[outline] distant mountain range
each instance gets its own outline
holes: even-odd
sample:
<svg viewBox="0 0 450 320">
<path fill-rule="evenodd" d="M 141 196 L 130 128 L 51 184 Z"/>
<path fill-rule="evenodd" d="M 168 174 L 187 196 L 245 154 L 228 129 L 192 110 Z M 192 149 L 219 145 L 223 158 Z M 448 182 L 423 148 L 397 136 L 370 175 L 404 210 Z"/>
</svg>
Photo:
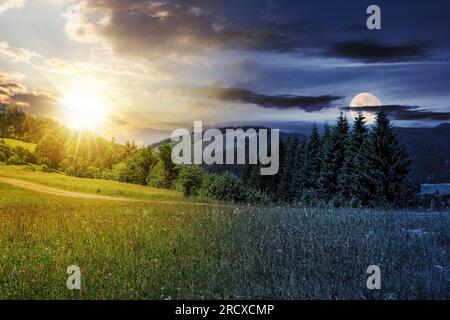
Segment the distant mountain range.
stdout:
<svg viewBox="0 0 450 320">
<path fill-rule="evenodd" d="M 450 123 L 445 123 L 433 128 L 396 128 L 400 140 L 406 148 L 413 162 L 412 167 L 411 176 L 415 179 L 422 183 L 446 183 L 450 182 Z"/>
</svg>

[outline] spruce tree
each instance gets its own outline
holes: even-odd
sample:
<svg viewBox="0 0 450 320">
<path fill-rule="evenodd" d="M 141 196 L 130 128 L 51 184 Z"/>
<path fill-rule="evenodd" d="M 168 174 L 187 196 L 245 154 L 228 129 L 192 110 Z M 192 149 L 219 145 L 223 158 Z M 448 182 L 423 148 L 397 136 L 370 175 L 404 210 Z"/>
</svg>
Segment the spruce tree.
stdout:
<svg viewBox="0 0 450 320">
<path fill-rule="evenodd" d="M 297 147 L 297 139 L 293 137 L 289 137 L 286 143 L 286 147 L 282 155 L 280 166 L 280 174 L 279 184 L 277 192 L 280 200 L 287 202 L 291 202 L 294 200 L 295 190 L 293 190 L 293 179 L 295 172 L 295 163 Z"/>
<path fill-rule="evenodd" d="M 333 140 L 335 152 L 335 157 L 334 161 L 335 161 L 336 168 L 339 172 L 342 168 L 344 163 L 349 142 L 349 126 L 348 121 L 342 111 L 337 120 L 336 126 L 333 132 Z"/>
<path fill-rule="evenodd" d="M 164 188 L 169 188 L 174 180 L 175 180 L 177 176 L 179 171 L 179 167 L 174 163 L 173 162 L 171 157 L 172 153 L 172 147 L 168 144 L 163 144 L 159 149 L 159 157 L 162 163 L 163 171 L 163 179 L 162 184 Z"/>
<path fill-rule="evenodd" d="M 321 165 L 320 175 L 318 181 L 318 194 L 320 198 L 328 201 L 332 192 L 332 189 L 334 189 L 334 179 L 336 174 L 335 157 L 335 144 L 333 140 L 333 135 L 332 130 L 327 123 L 324 126 L 324 133 L 322 139 L 322 146 L 320 155 Z"/>
<path fill-rule="evenodd" d="M 409 172 L 411 163 L 404 148 L 400 144 L 389 119 L 387 115 L 384 111 L 380 111 L 377 116 L 375 126 L 371 136 L 371 142 L 373 155 L 371 158 L 371 164 L 373 169 L 372 173 L 372 177 L 375 187 L 375 200 L 382 203 L 397 204 L 402 201 L 402 198 L 405 192 L 405 186 L 406 178 Z"/>
<path fill-rule="evenodd" d="M 320 178 L 320 195 L 322 199 L 328 201 L 336 197 L 338 190 L 339 192 L 338 178 L 344 166 L 349 140 L 349 127 L 348 120 L 341 111 L 335 127 L 330 138 L 326 132 L 324 136 L 322 160 L 322 168 Z"/>
<path fill-rule="evenodd" d="M 294 192 L 294 201 L 301 200 L 305 186 L 307 178 L 305 167 L 305 156 L 306 142 L 301 139 L 297 139 L 293 169 L 294 169 L 293 176 L 292 184 L 292 188 Z"/>
<path fill-rule="evenodd" d="M 310 136 L 306 144 L 305 153 L 304 165 L 305 175 L 305 189 L 314 190 L 318 190 L 318 184 L 320 175 L 321 165 L 320 155 L 321 145 L 321 139 L 316 125 L 314 125 Z"/>
<path fill-rule="evenodd" d="M 365 169 L 365 162 L 367 162 L 366 156 L 362 150 L 367 142 L 367 129 L 365 125 L 366 121 L 363 112 L 358 112 L 357 116 L 354 120 L 353 127 L 350 136 L 350 140 L 347 146 L 344 163 L 338 179 L 339 191 L 339 196 L 347 201 L 355 205 L 360 195 L 361 190 L 364 186 L 362 184 L 363 179 L 361 175 Z"/>
</svg>

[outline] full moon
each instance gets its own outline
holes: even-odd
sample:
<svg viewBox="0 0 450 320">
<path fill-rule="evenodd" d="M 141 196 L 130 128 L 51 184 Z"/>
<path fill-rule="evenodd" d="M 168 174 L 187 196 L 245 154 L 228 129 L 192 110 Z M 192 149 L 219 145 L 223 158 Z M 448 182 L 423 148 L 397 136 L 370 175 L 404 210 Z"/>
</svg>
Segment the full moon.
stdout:
<svg viewBox="0 0 450 320">
<path fill-rule="evenodd" d="M 356 109 L 363 107 L 374 107 L 374 112 L 367 112 L 363 112 L 367 122 L 372 124 L 375 120 L 375 113 L 378 107 L 382 105 L 378 97 L 371 93 L 365 92 L 357 95 L 353 98 L 350 104 L 350 109 L 351 109 L 350 113 L 352 118 L 356 118 L 358 114 Z"/>
<path fill-rule="evenodd" d="M 351 109 L 352 108 L 363 107 L 380 107 L 381 103 L 377 96 L 374 96 L 376 95 L 369 93 L 365 92 L 357 95 L 353 98 L 350 104 Z"/>
</svg>

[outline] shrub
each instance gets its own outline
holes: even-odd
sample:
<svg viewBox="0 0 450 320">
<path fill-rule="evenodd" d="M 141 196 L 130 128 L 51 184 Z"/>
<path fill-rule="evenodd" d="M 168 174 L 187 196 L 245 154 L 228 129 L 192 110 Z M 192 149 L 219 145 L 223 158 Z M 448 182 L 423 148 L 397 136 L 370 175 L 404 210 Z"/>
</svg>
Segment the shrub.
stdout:
<svg viewBox="0 0 450 320">
<path fill-rule="evenodd" d="M 175 188 L 179 191 L 183 192 L 184 196 L 188 197 L 194 195 L 198 195 L 204 179 L 204 174 L 202 168 L 195 166 L 189 166 L 181 168 L 178 178 L 175 182 Z"/>
<path fill-rule="evenodd" d="M 12 150 L 9 146 L 5 144 L 3 140 L 0 140 L 0 161 L 4 162 L 8 161 L 8 160 L 12 155 L 13 154 Z"/>
<path fill-rule="evenodd" d="M 148 184 L 150 172 L 157 163 L 157 159 L 151 147 L 147 147 L 142 149 L 141 149 L 127 159 L 125 163 L 125 167 L 121 173 L 121 177 L 120 181 L 125 182 L 144 185 Z"/>
<path fill-rule="evenodd" d="M 124 180 L 125 182 L 125 176 L 126 164 L 123 162 L 116 164 L 111 170 L 109 174 L 110 175 L 110 179 L 123 182 Z"/>
<path fill-rule="evenodd" d="M 167 182 L 164 167 L 162 162 L 158 161 L 152 169 L 148 176 L 148 185 L 155 188 L 166 188 L 169 186 L 165 183 Z"/>
<path fill-rule="evenodd" d="M 217 200 L 237 202 L 241 202 L 246 200 L 246 191 L 244 186 L 241 180 L 233 174 L 227 172 L 223 174 L 214 174 L 206 175 L 203 181 L 200 193 L 203 196 L 211 198 Z"/>
<path fill-rule="evenodd" d="M 7 160 L 7 164 L 20 165 L 27 164 L 31 162 L 34 162 L 34 156 L 26 149 L 22 147 L 19 146 L 13 149 L 12 148 L 12 152 L 10 156 Z"/>
</svg>

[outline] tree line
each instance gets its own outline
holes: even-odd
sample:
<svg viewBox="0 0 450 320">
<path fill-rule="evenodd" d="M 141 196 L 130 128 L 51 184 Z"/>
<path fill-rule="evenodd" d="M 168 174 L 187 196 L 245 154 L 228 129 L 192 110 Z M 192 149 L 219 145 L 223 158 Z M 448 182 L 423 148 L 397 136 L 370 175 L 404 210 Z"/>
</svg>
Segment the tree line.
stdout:
<svg viewBox="0 0 450 320">
<path fill-rule="evenodd" d="M 411 206 L 417 202 L 418 185 L 408 180 L 410 162 L 405 150 L 399 143 L 388 116 L 382 110 L 377 116 L 373 128 L 367 126 L 363 113 L 359 113 L 351 125 L 341 112 L 334 127 L 325 124 L 322 135 L 315 125 L 307 139 L 292 137 L 280 144 L 280 172 L 274 176 L 261 176 L 258 165 L 248 165 L 241 177 L 230 173 L 214 174 L 199 166 L 178 166 L 171 162 L 171 143 L 164 143 L 155 148 L 149 146 L 138 148 L 133 141 L 120 144 L 113 139 L 109 140 L 87 133 L 79 134 L 68 129 L 51 119 L 26 115 L 20 109 L 9 107 L 3 109 L 0 119 L 0 138 L 12 138 L 38 144 L 34 154 L 18 148 L 14 149 L 0 143 L 0 162 L 15 164 L 36 163 L 47 171 L 56 170 L 76 177 L 109 179 L 130 183 L 183 191 L 186 196 L 203 196 L 219 200 L 252 203 L 284 203 L 311 205 L 325 204 L 335 206 L 351 205 L 364 207 L 386 205 L 399 206 Z"/>
<path fill-rule="evenodd" d="M 408 175 L 411 163 L 404 148 L 399 142 L 389 118 L 385 112 L 380 111 L 377 115 L 373 129 L 366 125 L 366 120 L 363 113 L 359 113 L 351 125 L 343 113 L 340 114 L 334 127 L 325 124 L 323 134 L 319 134 L 318 128 L 314 126 L 310 135 L 306 140 L 294 137 L 290 138 L 283 144 L 281 154 L 280 174 L 272 177 L 261 176 L 257 174 L 258 170 L 256 166 L 248 167 L 243 177 L 244 183 L 268 194 L 279 201 L 291 203 L 298 202 L 309 204 L 321 203 L 336 206 L 350 205 L 356 207 L 365 207 L 385 205 L 390 205 L 400 207 L 416 205 L 418 199 L 419 185 L 409 180 Z"/>
</svg>

